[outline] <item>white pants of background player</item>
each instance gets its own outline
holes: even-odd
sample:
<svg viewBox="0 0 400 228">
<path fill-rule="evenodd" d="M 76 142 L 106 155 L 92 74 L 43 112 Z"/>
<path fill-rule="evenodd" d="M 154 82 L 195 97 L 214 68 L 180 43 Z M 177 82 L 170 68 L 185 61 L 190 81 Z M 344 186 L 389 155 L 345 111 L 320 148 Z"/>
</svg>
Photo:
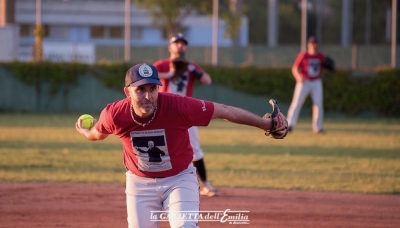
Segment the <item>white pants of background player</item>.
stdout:
<svg viewBox="0 0 400 228">
<path fill-rule="evenodd" d="M 301 83 L 296 83 L 292 101 L 288 111 L 287 118 L 289 127 L 294 127 L 298 119 L 302 105 L 304 104 L 305 100 L 310 93 L 313 105 L 312 108 L 312 128 L 314 132 L 322 130 L 323 126 L 323 96 L 322 79 L 317 79 L 315 80 L 306 80 Z"/>
<path fill-rule="evenodd" d="M 193 149 L 194 154 L 193 159 L 193 161 L 197 161 L 203 158 L 204 157 L 204 153 L 200 146 L 199 139 L 198 131 L 198 127 L 195 126 L 188 129 L 189 135 L 190 143 Z"/>
<path fill-rule="evenodd" d="M 152 212 L 160 211 L 163 209 L 166 213 L 171 212 L 184 211 L 188 212 L 199 213 L 199 185 L 195 168 L 191 163 L 187 169 L 174 176 L 162 178 L 150 178 L 138 176 L 129 171 L 126 172 L 126 190 L 127 212 L 128 228 L 159 228 L 159 221 L 152 221 Z M 169 222 L 171 228 L 182 227 L 197 227 L 197 219 L 177 220 L 170 219 Z"/>
</svg>

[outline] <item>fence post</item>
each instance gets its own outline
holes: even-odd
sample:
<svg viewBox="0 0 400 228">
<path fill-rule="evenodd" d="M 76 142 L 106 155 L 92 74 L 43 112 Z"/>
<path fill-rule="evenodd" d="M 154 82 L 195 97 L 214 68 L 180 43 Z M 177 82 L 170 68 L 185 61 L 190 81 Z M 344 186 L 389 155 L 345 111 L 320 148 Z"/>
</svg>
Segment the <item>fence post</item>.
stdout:
<svg viewBox="0 0 400 228">
<path fill-rule="evenodd" d="M 396 52 L 397 34 L 397 0 L 392 0 L 392 17 L 391 40 L 391 66 L 393 69 L 396 68 Z"/>
<path fill-rule="evenodd" d="M 124 60 L 126 63 L 130 61 L 130 55 L 131 55 L 130 51 L 130 47 L 131 31 L 130 27 L 131 23 L 130 24 L 131 16 L 131 0 L 125 0 L 125 25 L 124 29 L 125 33 L 125 37 L 124 43 L 125 41 L 124 48 Z"/>
<path fill-rule="evenodd" d="M 219 22 L 218 24 L 219 17 L 218 13 L 219 7 L 219 0 L 213 0 L 212 23 L 212 52 L 211 61 L 213 66 L 217 66 L 218 62 L 218 30 Z"/>
<path fill-rule="evenodd" d="M 358 52 L 357 54 L 358 49 L 357 51 L 357 45 L 353 44 L 351 50 L 352 67 L 352 70 L 356 70 L 357 68 Z"/>
<path fill-rule="evenodd" d="M 302 0 L 301 3 L 301 51 L 306 51 L 306 47 L 307 33 L 307 0 Z"/>
</svg>

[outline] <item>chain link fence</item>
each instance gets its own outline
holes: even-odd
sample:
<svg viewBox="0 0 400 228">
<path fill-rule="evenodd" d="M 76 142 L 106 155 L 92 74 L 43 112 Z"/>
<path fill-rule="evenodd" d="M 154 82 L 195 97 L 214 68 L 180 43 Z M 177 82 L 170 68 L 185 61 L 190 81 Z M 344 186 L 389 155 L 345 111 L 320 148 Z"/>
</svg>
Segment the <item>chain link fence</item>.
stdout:
<svg viewBox="0 0 400 228">
<path fill-rule="evenodd" d="M 372 70 L 384 67 L 391 67 L 391 36 L 392 0 L 307 0 L 307 37 L 312 35 L 317 37 L 320 42 L 320 50 L 334 59 L 338 68 L 357 70 Z M 238 8 L 248 19 L 248 43 L 246 47 L 240 46 L 218 47 L 218 65 L 253 65 L 261 67 L 286 67 L 291 66 L 301 46 L 301 8 L 302 0 L 230 0 L 231 3 L 240 4 Z M 167 47 L 162 46 L 158 47 L 131 47 L 131 61 L 147 61 L 151 62 L 161 58 L 169 57 Z M 124 51 L 122 47 L 98 46 L 96 50 L 97 56 L 97 61 L 109 60 L 114 61 L 123 61 Z M 211 47 L 202 47 L 190 46 L 188 57 L 194 61 L 204 64 L 211 64 Z M 274 34 L 271 34 L 271 19 L 276 28 Z M 271 11 L 270 7 L 274 7 L 276 12 Z M 275 18 L 271 17 L 271 13 L 276 14 Z M 396 65 L 399 65 L 400 61 L 396 60 Z M 220 0 L 220 6 L 225 2 Z"/>
</svg>

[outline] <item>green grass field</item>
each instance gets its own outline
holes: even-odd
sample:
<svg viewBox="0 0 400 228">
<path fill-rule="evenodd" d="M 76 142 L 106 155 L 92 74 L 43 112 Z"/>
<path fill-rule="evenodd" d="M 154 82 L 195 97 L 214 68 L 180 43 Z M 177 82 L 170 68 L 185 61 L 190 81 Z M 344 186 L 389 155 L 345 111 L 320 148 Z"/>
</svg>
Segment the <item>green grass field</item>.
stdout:
<svg viewBox="0 0 400 228">
<path fill-rule="evenodd" d="M 209 127 L 201 127 L 199 131 L 209 177 L 215 186 L 284 189 L 370 193 L 400 193 L 400 119 L 326 118 L 324 126 L 327 132 L 324 136 L 311 133 L 311 119 L 301 118 L 294 132 L 289 134 L 284 140 L 275 140 L 265 136 L 261 130 L 233 124 L 220 120 L 213 120 Z M 0 182 L 74 182 L 125 183 L 124 167 L 122 161 L 122 147 L 117 137 L 111 136 L 104 141 L 90 142 L 75 131 L 74 124 L 79 115 L 27 114 L 4 114 L 0 115 Z"/>
</svg>

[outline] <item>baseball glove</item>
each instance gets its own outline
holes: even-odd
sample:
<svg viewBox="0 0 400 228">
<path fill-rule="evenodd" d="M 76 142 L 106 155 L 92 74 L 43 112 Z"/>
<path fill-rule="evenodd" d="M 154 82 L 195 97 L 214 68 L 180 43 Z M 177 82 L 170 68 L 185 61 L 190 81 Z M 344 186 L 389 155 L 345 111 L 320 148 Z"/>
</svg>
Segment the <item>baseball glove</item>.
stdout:
<svg viewBox="0 0 400 228">
<path fill-rule="evenodd" d="M 170 67 L 170 71 L 173 72 L 171 79 L 173 79 L 181 77 L 184 72 L 188 70 L 188 68 L 189 62 L 183 57 L 178 57 L 172 60 L 171 61 Z"/>
<path fill-rule="evenodd" d="M 288 123 L 285 116 L 281 113 L 280 108 L 277 102 L 271 98 L 269 102 L 272 106 L 273 111 L 272 114 L 268 113 L 267 113 L 262 117 L 266 119 L 271 118 L 272 122 L 272 126 L 270 130 L 265 132 L 266 137 L 267 136 L 271 135 L 272 138 L 279 139 L 283 139 L 287 135 L 288 129 Z"/>
<path fill-rule="evenodd" d="M 334 72 L 335 70 L 335 63 L 333 59 L 328 56 L 326 56 L 325 60 L 322 65 L 322 67 L 328 70 L 329 71 Z"/>
</svg>

